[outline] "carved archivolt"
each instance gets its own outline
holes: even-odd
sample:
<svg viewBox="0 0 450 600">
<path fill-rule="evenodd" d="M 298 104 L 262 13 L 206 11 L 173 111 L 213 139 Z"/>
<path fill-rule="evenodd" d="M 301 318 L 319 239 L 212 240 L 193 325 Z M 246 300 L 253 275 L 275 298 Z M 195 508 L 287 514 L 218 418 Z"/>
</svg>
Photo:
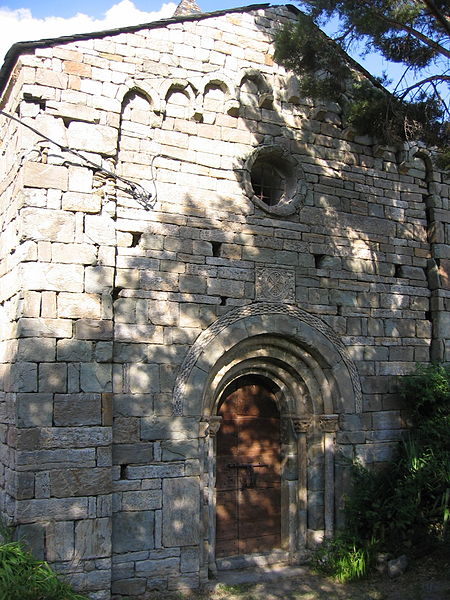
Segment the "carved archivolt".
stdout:
<svg viewBox="0 0 450 600">
<path fill-rule="evenodd" d="M 335 394 L 351 395 L 352 412 L 362 412 L 362 395 L 358 372 L 342 341 L 330 327 L 318 318 L 292 305 L 263 303 L 257 304 L 236 308 L 220 318 L 201 334 L 189 351 L 180 369 L 174 389 L 173 402 L 173 414 L 178 415 L 183 414 L 187 393 L 199 397 L 204 393 L 207 379 L 215 360 L 208 347 L 214 340 L 219 347 L 218 351 L 223 355 L 240 341 L 252 338 L 252 325 L 255 330 L 254 318 L 260 317 L 258 326 L 266 327 L 266 331 L 259 331 L 253 335 L 270 334 L 274 337 L 279 336 L 281 340 L 288 335 L 285 331 L 277 331 L 276 318 L 270 319 L 283 314 L 287 319 L 286 328 L 290 331 L 289 335 L 299 347 L 305 346 L 305 355 L 312 352 L 318 357 L 325 353 L 329 355 L 327 368 L 335 382 Z M 296 335 L 296 330 L 302 329 L 302 324 L 307 326 L 308 331 Z M 238 329 L 238 333 L 227 335 L 227 328 Z M 323 384 L 329 387 L 333 383 L 327 382 Z M 339 377 L 346 381 L 339 384 Z M 309 339 L 304 338 L 310 331 Z M 236 327 L 242 322 L 242 327 Z"/>
</svg>

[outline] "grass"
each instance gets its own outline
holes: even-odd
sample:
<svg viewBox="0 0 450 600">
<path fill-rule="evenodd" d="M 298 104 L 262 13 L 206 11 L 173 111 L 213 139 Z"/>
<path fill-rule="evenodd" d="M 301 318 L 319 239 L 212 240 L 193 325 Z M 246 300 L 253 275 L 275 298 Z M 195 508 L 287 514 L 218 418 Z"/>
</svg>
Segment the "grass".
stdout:
<svg viewBox="0 0 450 600">
<path fill-rule="evenodd" d="M 74 592 L 66 582 L 62 581 L 46 562 L 34 559 L 30 552 L 19 542 L 7 542 L 0 546 L 0 600 L 88 600 L 87 597 Z"/>
</svg>

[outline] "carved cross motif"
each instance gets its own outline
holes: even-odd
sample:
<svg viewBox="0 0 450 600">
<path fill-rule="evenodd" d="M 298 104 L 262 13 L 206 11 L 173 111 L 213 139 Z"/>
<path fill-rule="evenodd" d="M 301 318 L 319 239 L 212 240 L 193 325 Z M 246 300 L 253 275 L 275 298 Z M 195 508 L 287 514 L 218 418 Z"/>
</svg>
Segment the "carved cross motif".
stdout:
<svg viewBox="0 0 450 600">
<path fill-rule="evenodd" d="M 257 300 L 267 300 L 273 302 L 292 302 L 295 298 L 295 275 L 293 270 L 289 269 L 279 269 L 262 267 L 258 267 L 256 271 L 256 292 Z"/>
</svg>

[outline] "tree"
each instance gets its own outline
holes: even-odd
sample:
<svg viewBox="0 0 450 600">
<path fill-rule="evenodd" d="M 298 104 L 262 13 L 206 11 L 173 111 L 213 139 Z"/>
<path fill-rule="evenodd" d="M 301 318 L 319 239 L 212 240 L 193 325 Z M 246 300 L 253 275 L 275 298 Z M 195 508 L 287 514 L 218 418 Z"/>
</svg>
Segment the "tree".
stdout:
<svg viewBox="0 0 450 600">
<path fill-rule="evenodd" d="M 360 132 L 371 134 L 384 143 L 395 143 L 412 140 L 421 140 L 429 145 L 436 146 L 442 151 L 440 163 L 450 168 L 450 63 L 450 0 L 367 0 L 361 3 L 350 0 L 298 0 L 302 10 L 297 25 L 287 25 L 278 32 L 276 39 L 276 59 L 299 75 L 302 91 L 306 96 L 336 101 L 342 106 L 345 119 Z M 386 78 L 375 78 L 362 68 L 346 54 L 356 46 L 366 52 L 375 51 L 390 61 L 404 65 L 405 71 L 392 92 L 386 92 Z M 335 29 L 330 37 L 324 34 L 319 27 L 326 25 Z M 414 81 L 405 83 L 412 74 Z"/>
</svg>

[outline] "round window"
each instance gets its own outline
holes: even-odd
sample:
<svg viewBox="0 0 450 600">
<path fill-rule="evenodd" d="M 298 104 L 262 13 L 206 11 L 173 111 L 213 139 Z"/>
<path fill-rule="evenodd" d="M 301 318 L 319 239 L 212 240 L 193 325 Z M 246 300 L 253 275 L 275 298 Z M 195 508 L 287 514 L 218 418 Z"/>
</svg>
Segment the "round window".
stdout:
<svg viewBox="0 0 450 600">
<path fill-rule="evenodd" d="M 262 146 L 254 151 L 246 160 L 243 172 L 243 181 L 246 192 L 256 205 L 268 212 L 273 214 L 286 215 L 294 213 L 298 205 L 305 195 L 305 189 L 304 178 L 299 177 L 301 170 L 295 159 L 283 148 L 276 146 Z"/>
</svg>

